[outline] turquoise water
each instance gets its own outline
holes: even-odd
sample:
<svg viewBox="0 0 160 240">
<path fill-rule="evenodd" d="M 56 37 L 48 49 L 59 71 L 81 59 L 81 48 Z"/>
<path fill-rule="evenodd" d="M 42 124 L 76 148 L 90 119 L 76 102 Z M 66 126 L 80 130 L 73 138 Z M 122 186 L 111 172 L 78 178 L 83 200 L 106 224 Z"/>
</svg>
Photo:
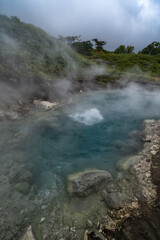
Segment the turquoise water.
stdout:
<svg viewBox="0 0 160 240">
<path fill-rule="evenodd" d="M 15 226 L 20 226 L 23 221 L 31 218 L 35 214 L 37 210 L 44 209 L 51 203 L 58 201 L 59 204 L 67 203 L 68 199 L 66 188 L 66 175 L 89 168 L 104 169 L 115 175 L 115 166 L 118 160 L 137 153 L 142 149 L 143 144 L 141 141 L 139 134 L 144 119 L 160 118 L 160 95 L 159 90 L 149 91 L 133 85 L 124 89 L 109 91 L 98 91 L 89 93 L 79 94 L 70 100 L 70 104 L 66 104 L 57 110 L 51 111 L 45 111 L 35 110 L 35 114 L 28 116 L 20 121 L 0 121 L 0 201 L 2 218 L 0 220 L 0 232 L 6 234 L 6 221 L 10 230 L 14 232 Z"/>
<path fill-rule="evenodd" d="M 40 121 L 33 127 L 24 140 L 20 144 L 29 160 L 28 165 L 33 174 L 33 183 L 43 184 L 48 181 L 49 177 L 55 175 L 59 178 L 65 181 L 67 175 L 71 173 L 83 170 L 87 168 L 93 168 L 104 169 L 114 174 L 116 162 L 125 157 L 138 153 L 142 147 L 142 143 L 140 139 L 139 133 L 143 120 L 147 118 L 156 118 L 160 117 L 159 98 L 155 97 L 155 93 L 149 92 L 141 92 L 141 90 L 133 89 L 131 90 L 124 90 L 105 92 L 94 92 L 79 96 L 73 101 L 73 103 L 63 107 L 61 113 L 52 121 L 52 113 L 48 121 Z"/>
</svg>

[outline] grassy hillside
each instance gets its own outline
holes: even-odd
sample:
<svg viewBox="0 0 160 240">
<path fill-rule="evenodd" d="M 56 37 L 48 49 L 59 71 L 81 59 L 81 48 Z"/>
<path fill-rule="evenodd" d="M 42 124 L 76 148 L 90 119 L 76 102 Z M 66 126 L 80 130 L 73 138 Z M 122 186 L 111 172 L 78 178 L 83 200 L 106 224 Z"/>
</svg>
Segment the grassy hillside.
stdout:
<svg viewBox="0 0 160 240">
<path fill-rule="evenodd" d="M 143 54 L 121 54 L 107 53 L 102 56 L 102 59 L 109 61 L 114 64 L 119 71 L 124 71 L 129 70 L 136 66 L 139 67 L 140 70 L 144 72 L 149 72 L 152 74 L 156 74 L 160 76 L 160 57 L 156 56 L 151 56 Z"/>
<path fill-rule="evenodd" d="M 103 51 L 99 57 L 95 52 L 92 56 L 89 57 L 90 60 L 98 61 L 96 62 L 108 63 L 108 69 L 110 73 L 110 77 L 117 78 L 122 78 L 123 76 L 127 76 L 127 75 L 134 80 L 134 79 L 138 78 L 140 79 L 144 78 L 150 80 L 155 80 L 160 81 L 160 56 L 152 56 L 145 54 L 134 54 L 136 53 L 128 54 L 117 54 L 109 52 Z M 98 80 L 105 81 L 105 78 L 102 77 L 98 77 Z"/>
<path fill-rule="evenodd" d="M 4 15 L 0 15 L 0 84 L 8 84 L 13 86 L 28 85 L 30 83 L 34 85 L 36 84 L 41 90 L 50 84 L 52 80 L 59 78 L 67 78 L 73 80 L 83 78 L 83 73 L 82 69 L 90 65 L 89 61 L 85 59 L 73 51 L 70 47 L 59 41 L 42 30 L 30 24 L 23 23 L 16 17 L 12 17 L 10 18 Z"/>
</svg>

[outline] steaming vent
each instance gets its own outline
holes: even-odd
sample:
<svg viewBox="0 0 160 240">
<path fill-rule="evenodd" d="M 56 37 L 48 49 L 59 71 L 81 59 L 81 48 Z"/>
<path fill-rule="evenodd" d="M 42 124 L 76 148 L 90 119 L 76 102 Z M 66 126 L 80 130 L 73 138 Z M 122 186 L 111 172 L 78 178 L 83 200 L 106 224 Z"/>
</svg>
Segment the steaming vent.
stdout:
<svg viewBox="0 0 160 240">
<path fill-rule="evenodd" d="M 86 110 L 82 113 L 76 113 L 68 116 L 73 119 L 73 120 L 86 125 L 89 126 L 96 124 L 102 121 L 103 119 L 103 117 L 98 109 L 94 108 L 90 108 L 92 109 Z"/>
</svg>

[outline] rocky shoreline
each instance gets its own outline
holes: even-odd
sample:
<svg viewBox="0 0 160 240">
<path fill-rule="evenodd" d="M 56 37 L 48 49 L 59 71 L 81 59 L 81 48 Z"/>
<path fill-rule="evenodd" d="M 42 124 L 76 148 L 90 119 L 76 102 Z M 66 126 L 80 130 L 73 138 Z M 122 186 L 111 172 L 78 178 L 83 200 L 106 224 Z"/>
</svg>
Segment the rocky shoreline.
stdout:
<svg viewBox="0 0 160 240">
<path fill-rule="evenodd" d="M 134 239 L 152 239 L 150 240 L 160 239 L 160 190 L 160 179 L 159 181 L 160 167 L 160 120 L 145 120 L 141 135 L 144 142 L 144 148 L 142 152 L 137 155 L 119 163 L 118 164 L 118 169 L 123 172 L 118 174 L 115 185 L 110 188 L 109 186 L 104 190 L 105 194 L 101 194 L 109 208 L 106 216 L 99 223 L 96 228 L 89 228 L 86 230 L 84 239 L 87 240 L 96 239 L 100 240 L 123 239 L 127 240 Z M 128 186 L 122 182 L 127 181 L 129 182 Z M 119 191 L 115 190 L 119 185 Z M 136 186 L 136 181 L 139 184 Z M 109 193 L 109 188 L 111 189 Z"/>
</svg>

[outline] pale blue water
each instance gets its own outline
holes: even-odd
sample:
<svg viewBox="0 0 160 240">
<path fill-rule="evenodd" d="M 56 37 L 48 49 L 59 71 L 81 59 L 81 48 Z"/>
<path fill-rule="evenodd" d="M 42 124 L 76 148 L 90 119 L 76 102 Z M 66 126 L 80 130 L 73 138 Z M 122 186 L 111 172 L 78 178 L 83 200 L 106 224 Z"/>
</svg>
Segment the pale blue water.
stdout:
<svg viewBox="0 0 160 240">
<path fill-rule="evenodd" d="M 34 176 L 33 181 L 41 184 L 46 181 L 46 176 L 44 173 L 51 173 L 52 177 L 55 174 L 64 180 L 68 174 L 86 169 L 87 168 L 94 168 L 103 169 L 113 173 L 115 172 L 115 166 L 116 162 L 125 157 L 138 153 L 142 148 L 142 143 L 140 139 L 139 133 L 143 120 L 147 118 L 156 118 L 160 117 L 160 102 L 159 96 L 154 93 L 142 91 L 136 88 L 131 89 L 107 92 L 97 92 L 79 96 L 75 99 L 73 103 L 62 108 L 62 111 L 53 122 L 57 123 L 55 127 L 52 121 L 52 113 L 49 120 L 38 121 L 21 144 L 26 155 L 29 160 L 30 168 Z M 44 174 L 45 178 L 43 179 Z"/>
</svg>

